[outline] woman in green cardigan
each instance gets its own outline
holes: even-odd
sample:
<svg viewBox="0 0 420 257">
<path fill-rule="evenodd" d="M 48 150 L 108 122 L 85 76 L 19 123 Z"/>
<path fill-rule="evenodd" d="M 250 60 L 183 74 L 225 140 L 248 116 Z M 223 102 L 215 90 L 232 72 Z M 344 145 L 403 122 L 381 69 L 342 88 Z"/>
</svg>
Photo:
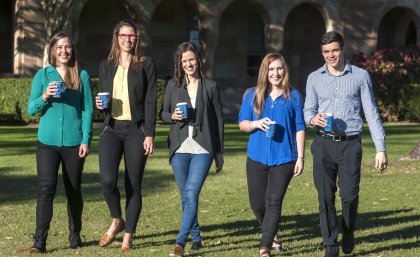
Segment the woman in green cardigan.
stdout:
<svg viewBox="0 0 420 257">
<path fill-rule="evenodd" d="M 33 246 L 29 248 L 18 249 L 18 251 L 25 251 L 35 253 L 46 253 L 46 241 L 53 212 L 53 201 L 57 186 L 58 171 L 61 162 L 65 190 L 68 201 L 67 206 L 69 229 L 69 242 L 71 248 L 81 247 L 80 233 L 82 225 L 82 220 L 83 201 L 81 193 L 81 178 L 84 161 L 89 152 L 89 147 L 92 136 L 92 118 L 93 106 L 89 75 L 85 70 L 79 70 L 73 43 L 69 35 L 64 32 L 58 32 L 51 39 L 48 56 L 50 66 L 37 71 L 32 83 L 32 89 L 28 106 L 28 114 L 33 115 L 41 115 L 38 133 L 38 140 L 36 150 L 38 186 L 38 197 L 36 211 L 36 227 Z"/>
</svg>

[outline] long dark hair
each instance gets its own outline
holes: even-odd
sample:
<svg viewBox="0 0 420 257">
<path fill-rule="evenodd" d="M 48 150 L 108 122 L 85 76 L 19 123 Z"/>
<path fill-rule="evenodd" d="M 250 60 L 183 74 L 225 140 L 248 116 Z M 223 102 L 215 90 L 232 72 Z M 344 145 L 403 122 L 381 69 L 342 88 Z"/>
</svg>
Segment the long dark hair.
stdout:
<svg viewBox="0 0 420 257">
<path fill-rule="evenodd" d="M 193 43 L 189 42 L 184 42 L 179 45 L 175 55 L 174 66 L 174 76 L 178 87 L 181 87 L 183 78 L 184 78 L 185 74 L 185 73 L 182 66 L 182 54 L 188 51 L 190 51 L 194 53 L 196 59 L 197 65 L 197 70 L 200 77 L 201 78 L 205 77 L 202 71 L 202 67 L 203 67 L 200 53 L 196 46 Z"/>
<path fill-rule="evenodd" d="M 59 31 L 51 38 L 49 46 L 48 57 L 48 61 L 51 66 L 57 67 L 57 63 L 56 52 L 57 47 L 56 45 L 59 40 L 63 38 L 68 38 L 72 49 L 70 59 L 67 65 L 67 70 L 63 80 L 67 88 L 77 90 L 79 89 L 81 82 L 79 74 L 79 70 L 76 55 L 76 50 L 73 42 L 69 34 L 63 31 Z"/>
<path fill-rule="evenodd" d="M 116 66 L 118 67 L 121 50 L 118 41 L 118 34 L 121 28 L 125 26 L 133 28 L 133 29 L 138 36 L 139 36 L 138 28 L 136 24 L 132 20 L 128 19 L 121 20 L 115 27 L 113 32 L 113 36 L 111 50 L 107 59 L 111 62 Z M 131 67 L 136 70 L 139 68 L 141 62 L 142 62 L 144 58 L 139 55 L 138 47 L 139 45 L 139 38 L 137 38 L 135 42 L 135 45 L 133 49 L 131 54 L 133 55 L 131 63 Z"/>
</svg>

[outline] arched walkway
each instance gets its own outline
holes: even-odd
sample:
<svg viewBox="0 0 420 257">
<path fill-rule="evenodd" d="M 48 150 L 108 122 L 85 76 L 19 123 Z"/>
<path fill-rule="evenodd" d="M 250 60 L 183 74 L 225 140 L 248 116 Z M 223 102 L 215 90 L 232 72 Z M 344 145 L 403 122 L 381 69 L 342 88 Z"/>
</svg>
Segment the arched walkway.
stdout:
<svg viewBox="0 0 420 257">
<path fill-rule="evenodd" d="M 114 26 L 120 21 L 125 18 L 128 18 L 128 14 L 125 8 L 120 1 L 108 0 L 89 0 L 83 8 L 80 17 L 79 23 L 84 25 L 79 27 L 79 35 L 77 43 L 77 47 L 80 66 L 88 71 L 91 76 L 97 76 L 100 62 L 108 56 L 111 46 Z"/>
<path fill-rule="evenodd" d="M 377 47 L 378 50 L 386 48 L 393 48 L 400 47 L 417 43 L 416 30 L 417 30 L 412 15 L 408 9 L 400 7 L 398 7 L 390 10 L 384 15 L 379 24 L 378 32 Z"/>
<path fill-rule="evenodd" d="M 221 17 L 220 24 L 218 44 L 215 55 L 215 61 L 214 74 L 217 79 L 224 79 L 228 78 L 235 79 L 250 79 L 255 82 L 258 75 L 258 71 L 260 63 L 266 52 L 264 45 L 264 23 L 262 18 L 263 12 L 261 7 L 249 1 L 242 0 L 233 2 L 226 8 Z"/>
<path fill-rule="evenodd" d="M 13 73 L 13 43 L 14 42 L 13 38 L 13 15 L 14 5 L 13 7 L 15 1 L 11 0 L 4 0 L 0 2 L 0 36 L 1 34 L 0 41 L 1 50 L 0 59 L 0 73 Z"/>
<path fill-rule="evenodd" d="M 291 10 L 286 19 L 284 35 L 284 47 L 282 51 L 290 68 L 290 81 L 293 86 L 303 92 L 305 90 L 307 75 L 322 65 L 323 61 L 319 46 L 320 37 L 326 32 L 326 25 L 321 14 L 313 5 L 303 3 L 297 6 Z"/>
<path fill-rule="evenodd" d="M 145 50 L 147 55 L 152 57 L 156 60 L 158 68 L 158 77 L 161 78 L 173 77 L 173 66 L 174 52 L 179 44 L 185 41 L 191 41 L 198 46 L 200 45 L 198 18 L 195 6 L 184 0 L 164 0 L 157 6 L 153 15 L 150 30 L 151 43 L 149 48 Z"/>
</svg>

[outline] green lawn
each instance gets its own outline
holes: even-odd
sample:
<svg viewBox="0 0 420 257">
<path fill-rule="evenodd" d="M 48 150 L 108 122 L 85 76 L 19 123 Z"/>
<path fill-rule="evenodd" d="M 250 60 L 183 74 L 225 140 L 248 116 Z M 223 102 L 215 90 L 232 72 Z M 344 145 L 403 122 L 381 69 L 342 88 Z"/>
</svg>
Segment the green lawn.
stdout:
<svg viewBox="0 0 420 257">
<path fill-rule="evenodd" d="M 170 256 L 179 225 L 181 211 L 179 196 L 167 157 L 166 140 L 167 126 L 159 126 L 157 130 L 157 151 L 148 161 L 143 186 L 143 209 L 134 243 L 134 250 L 127 254 L 120 254 L 121 235 L 108 248 L 99 248 L 97 244 L 100 236 L 109 227 L 110 221 L 107 207 L 103 199 L 99 182 L 97 149 L 99 130 L 95 130 L 91 153 L 86 162 L 83 179 L 83 190 L 85 203 L 82 235 L 85 247 L 75 250 L 68 248 L 66 202 L 63 186 L 60 179 L 54 206 L 54 215 L 47 245 L 48 256 Z M 362 176 L 356 250 L 351 256 L 395 257 L 420 256 L 420 223 L 419 206 L 420 192 L 419 161 L 399 161 L 400 157 L 409 152 L 420 139 L 420 125 L 405 125 L 386 124 L 389 163 L 387 171 L 378 175 L 374 170 L 374 148 L 367 128 L 363 137 L 364 152 L 362 167 Z M 247 134 L 240 133 L 236 125 L 226 125 L 225 166 L 221 173 L 216 174 L 213 166 L 201 194 L 199 214 L 205 248 L 188 256 L 258 256 L 259 229 L 248 203 L 245 169 Z M 0 256 L 28 256 L 14 251 L 18 247 L 31 246 L 31 238 L 35 225 L 36 184 L 35 146 L 37 129 L 33 127 L 0 127 Z M 312 161 L 309 148 L 314 132 L 308 131 L 305 171 L 302 176 L 293 179 L 284 202 L 280 234 L 288 251 L 273 256 L 322 256 L 321 238 L 318 226 L 317 198 L 312 178 Z M 121 173 L 120 186 L 124 180 Z"/>
</svg>

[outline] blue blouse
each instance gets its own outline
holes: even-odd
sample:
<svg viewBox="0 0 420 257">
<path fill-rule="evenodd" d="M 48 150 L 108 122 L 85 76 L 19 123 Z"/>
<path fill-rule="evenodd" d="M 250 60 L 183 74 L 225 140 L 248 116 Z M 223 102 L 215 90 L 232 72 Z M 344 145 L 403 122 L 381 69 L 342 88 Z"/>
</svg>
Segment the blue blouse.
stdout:
<svg viewBox="0 0 420 257">
<path fill-rule="evenodd" d="M 247 120 L 253 121 L 267 117 L 271 120 L 276 121 L 276 130 L 273 138 L 266 137 L 265 132 L 259 129 L 253 131 L 250 136 L 249 140 L 247 153 L 249 158 L 253 160 L 269 166 L 279 165 L 297 160 L 298 155 L 297 151 L 296 132 L 305 130 L 305 125 L 303 115 L 303 111 L 302 98 L 299 92 L 292 88 L 290 98 L 287 99 L 282 95 L 272 101 L 271 97 L 267 96 L 265 100 L 265 105 L 261 116 L 259 118 L 254 111 L 253 100 L 255 93 L 255 88 L 251 88 L 246 91 L 239 115 L 238 119 L 238 123 Z"/>
</svg>

